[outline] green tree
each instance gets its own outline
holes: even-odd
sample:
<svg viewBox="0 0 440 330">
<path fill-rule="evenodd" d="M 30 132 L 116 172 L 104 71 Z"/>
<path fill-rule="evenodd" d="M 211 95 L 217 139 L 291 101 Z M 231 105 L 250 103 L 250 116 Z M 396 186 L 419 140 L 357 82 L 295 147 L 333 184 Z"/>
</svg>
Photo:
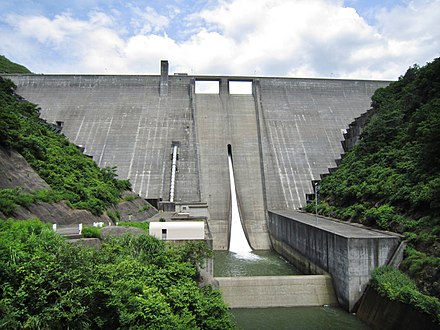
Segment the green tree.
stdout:
<svg viewBox="0 0 440 330">
<path fill-rule="evenodd" d="M 231 329 L 235 328 L 218 291 L 210 287 L 200 288 L 195 280 L 197 276 L 197 269 L 193 263 L 198 264 L 206 255 L 203 248 L 193 245 L 176 248 L 147 235 L 135 236 L 112 237 L 103 242 L 101 249 L 78 247 L 68 243 L 44 224 L 37 220 L 27 221 L 10 221 L 0 222 L 0 327 L 10 329 L 153 329 Z M 185 255 L 190 255 L 193 260 L 185 260 Z"/>
</svg>

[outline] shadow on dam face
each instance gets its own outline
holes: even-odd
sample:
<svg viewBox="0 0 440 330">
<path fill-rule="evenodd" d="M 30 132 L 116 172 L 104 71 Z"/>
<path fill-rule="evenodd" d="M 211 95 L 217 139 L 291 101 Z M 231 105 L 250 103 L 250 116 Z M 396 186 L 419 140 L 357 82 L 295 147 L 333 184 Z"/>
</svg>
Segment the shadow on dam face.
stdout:
<svg viewBox="0 0 440 330">
<path fill-rule="evenodd" d="M 17 85 L 16 93 L 41 107 L 41 116 L 49 122 L 63 122 L 63 133 L 75 144 L 84 146 L 84 152 L 93 157 L 100 167 L 117 166 L 119 178 L 130 180 L 135 191 L 145 198 L 168 201 L 170 194 L 172 160 L 169 149 L 174 141 L 179 141 L 179 154 L 174 181 L 174 203 L 205 202 L 209 208 L 209 224 L 213 237 L 214 249 L 227 250 L 229 241 L 230 211 L 230 189 L 227 154 L 224 146 L 232 145 L 236 190 L 245 231 L 253 249 L 262 250 L 271 248 L 267 225 L 267 210 L 295 210 L 305 203 L 305 195 L 313 191 L 311 183 L 332 167 L 343 152 L 341 144 L 342 133 L 354 119 L 369 109 L 371 96 L 377 88 L 386 86 L 390 82 L 351 80 L 208 76 L 169 75 L 165 68 L 161 75 L 142 76 L 92 75 L 4 75 Z M 200 80 L 216 81 L 219 92 L 212 94 L 195 93 L 195 85 Z M 247 88 L 251 87 L 252 93 L 235 94 L 233 88 L 234 82 L 247 82 Z"/>
</svg>

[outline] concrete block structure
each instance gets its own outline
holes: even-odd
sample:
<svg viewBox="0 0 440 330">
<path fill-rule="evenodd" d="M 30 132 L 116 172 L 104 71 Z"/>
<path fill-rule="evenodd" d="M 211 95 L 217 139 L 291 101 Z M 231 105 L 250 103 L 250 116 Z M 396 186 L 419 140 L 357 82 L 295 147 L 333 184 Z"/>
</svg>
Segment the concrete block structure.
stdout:
<svg viewBox="0 0 440 330">
<path fill-rule="evenodd" d="M 301 276 L 266 276 L 240 277 L 217 277 L 219 288 L 225 301 L 230 308 L 257 308 L 280 307 L 311 306 L 336 305 L 337 301 L 333 289 L 331 277 L 327 275 Z"/>
<path fill-rule="evenodd" d="M 185 222 L 183 221 L 178 221 L 174 222 L 150 222 L 149 227 L 149 234 L 161 240 L 205 240 L 205 223 L 202 221 L 195 222 L 195 221 L 190 222 L 190 221 Z"/>
<path fill-rule="evenodd" d="M 328 273 L 332 275 L 334 285 L 339 304 L 350 311 L 354 310 L 370 279 L 371 271 L 380 266 L 386 265 L 397 250 L 401 239 L 399 235 L 381 231 L 374 231 L 358 226 L 340 222 L 296 211 L 269 211 L 269 227 L 274 249 L 302 270 L 308 272 L 312 267 L 312 273 Z"/>
</svg>

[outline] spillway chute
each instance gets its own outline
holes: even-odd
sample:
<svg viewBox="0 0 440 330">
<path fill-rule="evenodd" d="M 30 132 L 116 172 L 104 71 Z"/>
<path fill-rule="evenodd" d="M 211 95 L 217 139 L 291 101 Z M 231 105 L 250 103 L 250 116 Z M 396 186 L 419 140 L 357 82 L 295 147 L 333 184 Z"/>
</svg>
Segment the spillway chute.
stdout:
<svg viewBox="0 0 440 330">
<path fill-rule="evenodd" d="M 237 200 L 235 182 L 233 167 L 231 147 L 228 145 L 228 162 L 230 182 L 231 194 L 231 225 L 230 232 L 229 251 L 235 253 L 240 257 L 247 259 L 252 259 L 259 257 L 256 255 L 252 254 L 252 249 L 250 245 L 247 238 L 241 221 L 240 216 Z"/>
</svg>

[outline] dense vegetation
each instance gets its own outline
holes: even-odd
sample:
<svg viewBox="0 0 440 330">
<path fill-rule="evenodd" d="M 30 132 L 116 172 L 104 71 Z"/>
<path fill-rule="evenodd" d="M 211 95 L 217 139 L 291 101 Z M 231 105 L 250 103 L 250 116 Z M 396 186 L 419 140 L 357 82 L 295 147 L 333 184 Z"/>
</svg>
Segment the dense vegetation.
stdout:
<svg viewBox="0 0 440 330">
<path fill-rule="evenodd" d="M 71 143 L 62 135 L 55 132 L 49 124 L 39 118 L 39 110 L 36 105 L 25 101 L 20 101 L 13 93 L 15 86 L 11 81 L 0 77 L 0 146 L 18 151 L 45 181 L 49 184 L 53 191 L 32 195 L 20 196 L 20 191 L 16 189 L 8 189 L 0 192 L 2 199 L 0 210 L 6 214 L 10 214 L 17 206 L 31 201 L 46 200 L 56 201 L 62 199 L 69 201 L 72 207 L 86 209 L 97 215 L 102 214 L 109 206 L 118 202 L 123 191 L 130 188 L 129 182 L 125 180 L 118 180 L 115 168 L 106 168 L 100 169 L 93 160 L 82 154 L 76 146 Z"/>
<path fill-rule="evenodd" d="M 170 246 L 148 235 L 113 237 L 105 241 L 100 249 L 79 247 L 68 243 L 38 220 L 20 221 L 0 221 L 0 328 L 5 329 L 230 329 L 234 327 L 218 291 L 209 287 L 199 288 L 195 280 L 197 275 L 196 265 L 201 263 L 210 252 L 204 242 Z"/>
<path fill-rule="evenodd" d="M 436 297 L 440 296 L 440 246 L 439 242 L 440 226 L 440 58 L 422 67 L 414 66 L 395 82 L 391 83 L 388 87 L 377 90 L 372 99 L 374 112 L 357 146 L 346 154 L 337 170 L 321 181 L 319 213 L 404 234 L 409 243 L 401 268 L 414 279 L 422 291 Z M 305 208 L 310 211 L 314 211 L 314 205 L 310 204 Z"/>
<path fill-rule="evenodd" d="M 374 270 L 372 274 L 371 286 L 380 294 L 389 298 L 389 299 L 412 305 L 418 310 L 431 316 L 436 322 L 440 324 L 440 301 L 434 297 L 426 295 L 420 292 L 414 281 L 405 274 L 395 268 L 384 266 Z"/>
<path fill-rule="evenodd" d="M 25 67 L 21 65 L 12 62 L 2 55 L 0 55 L 0 73 L 17 73 L 28 74 L 32 72 Z"/>
</svg>

